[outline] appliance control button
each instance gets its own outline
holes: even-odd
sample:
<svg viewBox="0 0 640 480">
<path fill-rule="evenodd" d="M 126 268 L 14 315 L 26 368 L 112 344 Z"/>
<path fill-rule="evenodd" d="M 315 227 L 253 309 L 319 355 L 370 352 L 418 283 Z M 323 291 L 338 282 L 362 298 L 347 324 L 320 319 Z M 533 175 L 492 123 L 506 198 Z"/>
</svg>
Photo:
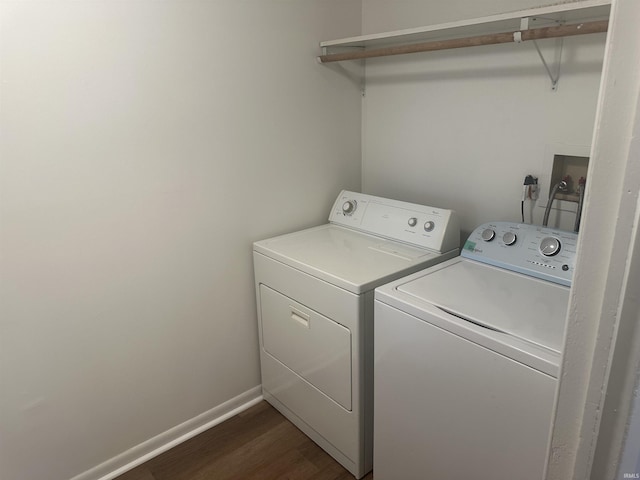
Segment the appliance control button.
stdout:
<svg viewBox="0 0 640 480">
<path fill-rule="evenodd" d="M 502 238 L 505 245 L 510 246 L 515 244 L 517 239 L 517 235 L 512 232 L 506 232 L 503 236 Z"/>
<path fill-rule="evenodd" d="M 548 257 L 553 256 L 559 253 L 561 249 L 561 243 L 557 238 L 553 237 L 546 237 L 541 240 L 539 247 L 540 251 L 543 255 Z"/>
<path fill-rule="evenodd" d="M 481 233 L 481 236 L 484 241 L 489 242 L 493 240 L 495 236 L 495 232 L 493 229 L 487 228 Z"/>
<path fill-rule="evenodd" d="M 562 266 L 562 270 L 564 271 L 568 271 L 570 267 L 568 266 L 570 265 L 564 264 Z"/>
<path fill-rule="evenodd" d="M 413 217 L 411 218 L 409 218 L 408 223 L 409 226 L 414 227 L 416 226 L 417 222 L 417 218 Z"/>
<path fill-rule="evenodd" d="M 424 225 L 424 230 L 427 232 L 432 232 L 435 227 L 435 223 L 432 221 L 427 221 Z"/>
<path fill-rule="evenodd" d="M 357 202 L 354 200 L 350 200 L 343 203 L 342 210 L 345 215 L 350 215 L 354 213 L 357 207 Z"/>
</svg>

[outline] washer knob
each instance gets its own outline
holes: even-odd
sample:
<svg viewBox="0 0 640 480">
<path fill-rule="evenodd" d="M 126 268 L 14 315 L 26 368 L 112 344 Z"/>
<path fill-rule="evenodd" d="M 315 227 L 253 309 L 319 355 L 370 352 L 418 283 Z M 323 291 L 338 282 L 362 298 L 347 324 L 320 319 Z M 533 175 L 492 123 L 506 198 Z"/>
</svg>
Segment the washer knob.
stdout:
<svg viewBox="0 0 640 480">
<path fill-rule="evenodd" d="M 495 237 L 495 232 L 493 229 L 487 228 L 481 233 L 481 236 L 484 241 L 488 242 L 492 241 Z"/>
<path fill-rule="evenodd" d="M 505 245 L 510 246 L 516 243 L 517 237 L 515 233 L 511 232 L 506 232 L 503 236 L 502 238 Z"/>
<path fill-rule="evenodd" d="M 354 200 L 350 200 L 343 203 L 342 210 L 345 215 L 350 215 L 354 213 L 357 207 L 357 202 Z"/>
<path fill-rule="evenodd" d="M 412 227 L 415 227 L 417 223 L 417 218 L 413 217 L 408 220 L 408 225 Z"/>
<path fill-rule="evenodd" d="M 557 238 L 553 237 L 546 237 L 541 240 L 539 247 L 540 251 L 543 255 L 548 257 L 553 256 L 559 253 L 561 249 L 561 243 Z"/>
<path fill-rule="evenodd" d="M 424 225 L 424 230 L 427 232 L 432 232 L 435 227 L 435 223 L 432 221 L 427 221 Z"/>
</svg>

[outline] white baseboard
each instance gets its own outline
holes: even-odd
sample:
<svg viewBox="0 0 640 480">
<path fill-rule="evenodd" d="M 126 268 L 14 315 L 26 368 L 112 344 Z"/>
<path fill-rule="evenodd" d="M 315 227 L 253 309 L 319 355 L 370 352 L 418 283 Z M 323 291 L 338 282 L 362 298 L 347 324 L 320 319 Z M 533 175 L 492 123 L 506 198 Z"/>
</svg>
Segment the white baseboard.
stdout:
<svg viewBox="0 0 640 480">
<path fill-rule="evenodd" d="M 262 398 L 261 386 L 259 385 L 218 406 L 164 432 L 76 476 L 70 480 L 111 480 L 124 473 L 220 423 L 260 402 Z"/>
</svg>

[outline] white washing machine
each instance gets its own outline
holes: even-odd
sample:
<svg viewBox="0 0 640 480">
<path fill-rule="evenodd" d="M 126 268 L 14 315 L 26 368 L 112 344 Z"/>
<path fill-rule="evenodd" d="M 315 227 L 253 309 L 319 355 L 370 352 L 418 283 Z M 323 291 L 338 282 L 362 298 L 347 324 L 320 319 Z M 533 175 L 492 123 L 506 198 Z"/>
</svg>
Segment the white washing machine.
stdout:
<svg viewBox="0 0 640 480">
<path fill-rule="evenodd" d="M 569 295 L 577 243 L 577 234 L 532 225 L 498 222 L 482 225 L 474 231 L 464 245 L 461 256 L 378 288 L 375 293 L 374 472 L 376 480 L 414 479 L 543 480 Z"/>
<path fill-rule="evenodd" d="M 372 469 L 373 290 L 379 285 L 458 255 L 460 232 L 456 215 L 451 211 L 345 191 L 338 196 L 330 214 L 328 224 L 254 243 L 254 264 L 258 312 L 263 397 L 359 479 Z"/>
</svg>

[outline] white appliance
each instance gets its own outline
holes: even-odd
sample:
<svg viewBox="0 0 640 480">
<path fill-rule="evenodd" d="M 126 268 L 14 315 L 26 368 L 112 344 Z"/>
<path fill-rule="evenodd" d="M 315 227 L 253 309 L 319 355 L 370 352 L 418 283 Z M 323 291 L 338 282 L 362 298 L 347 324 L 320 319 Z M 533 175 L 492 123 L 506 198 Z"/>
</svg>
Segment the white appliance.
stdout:
<svg viewBox="0 0 640 480">
<path fill-rule="evenodd" d="M 338 461 L 358 479 L 372 469 L 373 289 L 384 283 L 456 256 L 459 250 L 459 224 L 454 212 L 446 210 L 344 191 L 337 197 L 329 217 L 329 224 L 254 243 L 254 264 L 258 313 L 263 397 Z"/>
<path fill-rule="evenodd" d="M 414 479 L 543 480 L 571 281 L 573 275 L 577 234 L 532 225 L 498 222 L 479 226 L 468 238 L 459 257 L 380 287 L 375 291 L 374 470 L 376 480 Z"/>
</svg>

